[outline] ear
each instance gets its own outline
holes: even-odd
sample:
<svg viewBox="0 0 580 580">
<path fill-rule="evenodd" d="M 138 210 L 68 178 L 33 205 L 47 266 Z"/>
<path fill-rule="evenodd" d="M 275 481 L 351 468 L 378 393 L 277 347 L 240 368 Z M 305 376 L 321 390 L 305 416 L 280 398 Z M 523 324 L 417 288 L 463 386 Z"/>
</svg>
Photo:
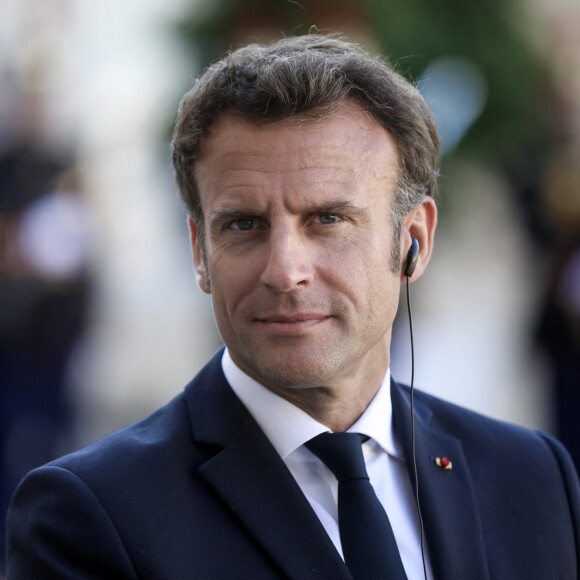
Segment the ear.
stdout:
<svg viewBox="0 0 580 580">
<path fill-rule="evenodd" d="M 196 274 L 198 284 L 201 290 L 207 294 L 211 294 L 211 290 L 208 270 L 204 254 L 200 242 L 200 237 L 198 228 L 193 219 L 189 216 L 188 221 L 188 225 L 190 232 L 190 237 Z"/>
<path fill-rule="evenodd" d="M 406 277 L 404 273 L 406 258 L 412 242 L 410 238 L 415 237 L 419 244 L 419 254 L 416 268 L 410 280 L 415 280 L 419 278 L 425 269 L 429 261 L 433 248 L 434 235 L 437 221 L 437 208 L 435 202 L 432 197 L 426 197 L 419 206 L 410 211 L 404 219 L 404 230 L 402 234 L 403 237 L 401 246 L 402 250 L 402 258 L 401 281 L 406 281 Z"/>
</svg>

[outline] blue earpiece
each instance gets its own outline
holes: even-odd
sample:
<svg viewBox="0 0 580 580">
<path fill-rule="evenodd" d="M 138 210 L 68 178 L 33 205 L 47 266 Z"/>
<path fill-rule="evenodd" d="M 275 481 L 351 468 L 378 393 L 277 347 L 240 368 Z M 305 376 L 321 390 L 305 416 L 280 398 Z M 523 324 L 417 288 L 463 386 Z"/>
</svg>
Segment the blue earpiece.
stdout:
<svg viewBox="0 0 580 580">
<path fill-rule="evenodd" d="M 413 274 L 417 264 L 419 253 L 419 244 L 416 238 L 412 237 L 412 243 L 407 256 L 404 273 L 405 277 L 411 277 Z"/>
</svg>

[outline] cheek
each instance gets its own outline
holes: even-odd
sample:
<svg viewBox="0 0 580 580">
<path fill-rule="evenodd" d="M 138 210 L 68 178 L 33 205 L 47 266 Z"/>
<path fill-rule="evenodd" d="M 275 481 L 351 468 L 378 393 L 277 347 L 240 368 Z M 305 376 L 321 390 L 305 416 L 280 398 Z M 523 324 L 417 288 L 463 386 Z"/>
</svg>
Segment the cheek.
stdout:
<svg viewBox="0 0 580 580">
<path fill-rule="evenodd" d="M 392 322 L 398 307 L 400 287 L 399 276 L 392 272 L 389 246 L 386 251 L 367 245 L 363 251 L 357 251 L 355 256 L 346 251 L 334 262 L 335 272 L 340 271 L 340 282 L 342 286 L 342 291 L 348 295 L 364 324 L 381 325 Z"/>
<path fill-rule="evenodd" d="M 260 271 L 256 260 L 229 259 L 212 256 L 209 266 L 212 283 L 212 293 L 215 313 L 226 311 L 230 319 L 243 302 L 256 288 L 259 283 Z"/>
<path fill-rule="evenodd" d="M 326 272 L 335 274 L 337 278 L 341 278 L 347 286 L 358 287 L 362 293 L 365 287 L 369 289 L 375 286 L 384 286 L 392 277 L 392 272 L 390 254 L 391 250 L 390 245 L 378 240 L 368 239 L 364 240 L 355 240 L 351 243 L 346 244 L 337 251 L 325 252 L 318 261 Z"/>
</svg>

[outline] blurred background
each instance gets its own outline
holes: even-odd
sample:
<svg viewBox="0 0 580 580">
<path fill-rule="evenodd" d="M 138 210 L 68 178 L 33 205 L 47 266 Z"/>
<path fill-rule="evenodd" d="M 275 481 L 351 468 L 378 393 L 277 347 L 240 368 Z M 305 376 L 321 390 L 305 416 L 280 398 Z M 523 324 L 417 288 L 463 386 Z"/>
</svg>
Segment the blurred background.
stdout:
<svg viewBox="0 0 580 580">
<path fill-rule="evenodd" d="M 558 434 L 580 463 L 580 169 L 580 4 L 575 0 L 487 0 L 471 3 L 460 0 L 231 0 L 104 0 L 89 3 L 72 0 L 2 0 L 0 7 L 0 514 L 2 521 L 13 488 L 26 471 L 141 418 L 176 395 L 220 345 L 208 298 L 196 288 L 184 215 L 174 183 L 169 158 L 169 141 L 177 103 L 203 68 L 230 47 L 311 31 L 338 31 L 396 63 L 401 72 L 417 83 L 433 109 L 442 136 L 443 150 L 439 225 L 434 258 L 425 276 L 412 287 L 416 345 L 416 384 L 425 390 L 497 418 Z M 401 383 L 410 381 L 410 358 L 406 317 L 399 317 L 393 343 L 393 374 Z"/>
</svg>

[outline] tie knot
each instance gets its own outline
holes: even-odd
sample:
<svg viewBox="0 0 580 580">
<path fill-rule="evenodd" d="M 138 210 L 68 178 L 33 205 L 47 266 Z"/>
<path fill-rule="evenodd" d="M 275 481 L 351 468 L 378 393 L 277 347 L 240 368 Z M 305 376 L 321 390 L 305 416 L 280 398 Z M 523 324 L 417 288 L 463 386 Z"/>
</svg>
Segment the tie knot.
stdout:
<svg viewBox="0 0 580 580">
<path fill-rule="evenodd" d="M 316 436 L 305 444 L 310 451 L 319 457 L 332 472 L 339 482 L 355 479 L 368 479 L 364 458 L 362 451 L 362 443 L 366 440 L 363 435 L 356 433 L 327 433 Z"/>
</svg>

